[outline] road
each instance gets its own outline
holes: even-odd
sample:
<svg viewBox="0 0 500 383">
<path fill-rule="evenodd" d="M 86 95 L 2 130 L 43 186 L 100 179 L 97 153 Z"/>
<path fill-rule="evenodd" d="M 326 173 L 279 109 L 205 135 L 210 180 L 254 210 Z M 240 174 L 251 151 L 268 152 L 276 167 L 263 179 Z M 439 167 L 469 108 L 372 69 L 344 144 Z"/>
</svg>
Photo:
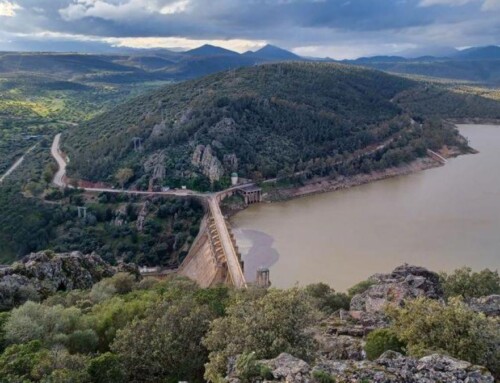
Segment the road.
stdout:
<svg viewBox="0 0 500 383">
<path fill-rule="evenodd" d="M 207 194 L 198 193 L 188 190 L 173 190 L 165 192 L 160 192 L 138 191 L 122 189 L 104 188 L 79 188 L 89 192 L 95 192 L 99 193 L 104 192 L 119 194 L 126 193 L 124 194 L 145 195 L 153 195 L 176 196 L 192 196 L 205 197 Z M 72 186 L 68 185 L 65 179 L 67 163 L 62 154 L 60 147 L 60 141 L 61 135 L 60 133 L 55 136 L 51 149 L 51 153 L 58 165 L 58 170 L 54 176 L 53 180 L 53 184 L 59 187 L 63 188 L 67 187 L 72 188 Z"/>
<path fill-rule="evenodd" d="M 51 149 L 51 153 L 57 163 L 59 168 L 54 177 L 53 182 L 56 186 L 63 188 L 67 186 L 64 181 L 64 177 L 66 172 L 66 160 L 62 156 L 59 149 L 60 145 L 61 132 L 55 136 Z"/>
<path fill-rule="evenodd" d="M 0 178 L 0 183 L 1 183 L 21 165 L 24 160 L 25 156 L 33 150 L 38 144 L 36 144 L 31 147 L 24 153 L 22 157 L 21 157 L 4 173 Z"/>
<path fill-rule="evenodd" d="M 139 195 L 181 196 L 193 196 L 205 199 L 208 201 L 209 208 L 214 219 L 215 225 L 220 238 L 222 247 L 225 254 L 229 273 L 235 287 L 240 288 L 246 288 L 247 286 L 241 266 L 227 226 L 217 201 L 217 195 L 220 193 L 199 193 L 188 190 L 172 190 L 165 192 L 133 191 L 133 190 L 102 188 L 80 188 L 88 192 L 96 192 L 121 193 Z M 66 184 L 65 177 L 67 164 L 60 150 L 60 142 L 61 134 L 57 134 L 54 139 L 51 149 L 51 153 L 58 164 L 59 168 L 54 177 L 53 182 L 57 187 L 73 187 Z"/>
</svg>

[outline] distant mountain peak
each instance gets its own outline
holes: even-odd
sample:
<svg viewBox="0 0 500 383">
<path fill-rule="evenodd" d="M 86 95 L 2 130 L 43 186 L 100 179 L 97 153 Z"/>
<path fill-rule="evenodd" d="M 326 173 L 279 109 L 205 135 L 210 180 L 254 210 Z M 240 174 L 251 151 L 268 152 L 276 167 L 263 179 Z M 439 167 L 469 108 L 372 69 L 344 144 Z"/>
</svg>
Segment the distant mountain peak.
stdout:
<svg viewBox="0 0 500 383">
<path fill-rule="evenodd" d="M 191 55 L 194 56 L 205 56 L 226 55 L 230 55 L 232 56 L 239 55 L 238 53 L 224 48 L 208 44 L 205 44 L 201 46 L 185 52 L 185 54 Z"/>
<path fill-rule="evenodd" d="M 301 57 L 289 51 L 279 47 L 269 44 L 265 45 L 265 46 L 254 52 L 246 52 L 245 55 L 250 55 L 270 60 L 300 60 Z"/>
</svg>

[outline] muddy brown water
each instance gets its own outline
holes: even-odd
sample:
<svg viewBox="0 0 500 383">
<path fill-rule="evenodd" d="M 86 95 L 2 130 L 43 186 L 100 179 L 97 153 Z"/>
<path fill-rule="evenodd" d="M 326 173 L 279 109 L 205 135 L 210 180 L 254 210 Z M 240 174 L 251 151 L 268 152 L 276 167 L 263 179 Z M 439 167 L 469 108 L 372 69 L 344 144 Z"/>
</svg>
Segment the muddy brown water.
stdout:
<svg viewBox="0 0 500 383">
<path fill-rule="evenodd" d="M 279 203 L 254 205 L 234 216 L 231 221 L 236 238 L 245 263 L 245 273 L 248 280 L 254 280 L 257 267 L 269 267 L 273 286 L 281 288 L 318 282 L 324 282 L 341 291 L 377 272 L 388 272 L 402 263 L 421 265 L 436 271 L 448 271 L 466 265 L 478 270 L 485 268 L 500 269 L 500 126 L 484 125 L 459 125 L 460 131 L 480 153 L 451 159 L 445 166 L 409 175 L 379 181 L 345 190 L 311 196 Z"/>
</svg>

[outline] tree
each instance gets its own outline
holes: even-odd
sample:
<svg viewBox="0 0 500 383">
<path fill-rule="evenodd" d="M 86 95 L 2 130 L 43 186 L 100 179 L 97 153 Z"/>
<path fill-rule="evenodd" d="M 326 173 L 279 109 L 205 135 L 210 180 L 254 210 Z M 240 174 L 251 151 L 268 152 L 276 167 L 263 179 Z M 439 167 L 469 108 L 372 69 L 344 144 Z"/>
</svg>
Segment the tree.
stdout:
<svg viewBox="0 0 500 383">
<path fill-rule="evenodd" d="M 318 283 L 309 285 L 305 288 L 305 292 L 313 298 L 318 309 L 326 313 L 326 314 L 330 314 L 340 309 L 348 310 L 350 303 L 350 298 L 346 294 L 342 293 L 336 293 L 334 289 L 330 288 L 331 287 L 324 283 Z"/>
<path fill-rule="evenodd" d="M 203 367 L 208 353 L 205 347 L 201 344 L 201 340 L 208 329 L 209 323 L 215 316 L 207 305 L 199 305 L 191 298 L 185 298 L 176 302 L 162 304 L 150 311 L 144 319 L 132 323 L 119 332 L 111 348 L 122 360 L 129 381 L 156 382 L 160 380 L 171 381 L 201 381 L 203 374 Z"/>
<path fill-rule="evenodd" d="M 124 368 L 118 356 L 114 354 L 108 352 L 91 359 L 91 360 L 87 371 L 93 383 L 121 383 L 127 380 L 125 375 Z"/>
<path fill-rule="evenodd" d="M 4 326 L 5 337 L 9 343 L 24 343 L 35 340 L 40 340 L 45 344 L 51 344 L 57 340 L 56 335 L 61 334 L 69 334 L 76 330 L 80 323 L 81 311 L 75 307 L 65 308 L 59 305 L 53 306 L 45 306 L 45 305 L 28 301 L 23 305 L 12 310 L 10 316 Z"/>
<path fill-rule="evenodd" d="M 303 290 L 295 288 L 286 291 L 276 290 L 271 290 L 261 297 L 255 296 L 252 291 L 238 294 L 234 301 L 226 310 L 226 316 L 213 321 L 203 343 L 210 351 L 209 362 L 206 367 L 205 379 L 212 381 L 217 381 L 219 374 L 224 374 L 229 356 L 255 352 L 256 359 L 274 358 L 284 351 L 307 360 L 311 355 L 314 345 L 313 338 L 304 331 L 316 317 L 316 312 L 310 303 L 308 297 Z"/>
<path fill-rule="evenodd" d="M 123 190 L 125 184 L 134 176 L 134 172 L 132 169 L 128 168 L 122 168 L 117 171 L 115 178 L 120 185 Z"/>
<path fill-rule="evenodd" d="M 385 352 L 389 350 L 397 352 L 403 353 L 404 343 L 399 340 L 396 335 L 392 330 L 388 329 L 377 329 L 368 334 L 366 339 L 365 350 L 368 359 L 373 360 L 377 358 Z"/>
<path fill-rule="evenodd" d="M 500 334 L 497 323 L 481 314 L 473 311 L 462 301 L 452 297 L 447 305 L 437 301 L 424 298 L 418 298 L 412 301 L 407 301 L 404 308 L 388 308 L 388 314 L 394 321 L 392 329 L 400 340 L 406 343 L 408 353 L 413 356 L 420 357 L 435 352 L 445 353 L 462 360 L 485 366 L 498 377 L 500 376 Z"/>
<path fill-rule="evenodd" d="M 498 271 L 492 271 L 488 269 L 485 269 L 479 272 L 472 272 L 472 269 L 468 267 L 464 267 L 454 271 L 452 274 L 441 273 L 440 275 L 446 299 L 447 298 L 455 296 L 460 296 L 465 299 L 469 299 L 475 297 L 481 297 L 496 294 L 500 294 L 500 277 Z"/>
</svg>

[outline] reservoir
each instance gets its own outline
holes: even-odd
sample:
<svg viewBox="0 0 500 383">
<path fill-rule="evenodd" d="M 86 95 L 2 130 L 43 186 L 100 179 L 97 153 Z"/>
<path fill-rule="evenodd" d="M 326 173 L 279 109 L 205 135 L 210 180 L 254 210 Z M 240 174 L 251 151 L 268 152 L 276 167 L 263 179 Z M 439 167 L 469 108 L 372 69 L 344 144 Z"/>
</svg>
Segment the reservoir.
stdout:
<svg viewBox="0 0 500 383">
<path fill-rule="evenodd" d="M 315 195 L 279 203 L 254 205 L 232 217 L 231 222 L 244 262 L 247 279 L 253 281 L 258 267 L 269 267 L 273 286 L 282 288 L 319 282 L 327 283 L 338 291 L 344 291 L 351 286 L 377 272 L 386 273 L 404 262 L 425 267 L 434 271 L 450 271 L 466 265 L 476 270 L 500 268 L 500 126 L 484 125 L 459 125 L 461 134 L 469 139 L 470 145 L 481 153 L 461 156 L 451 160 L 444 166 L 409 175 L 392 178 L 340 191 Z"/>
</svg>

